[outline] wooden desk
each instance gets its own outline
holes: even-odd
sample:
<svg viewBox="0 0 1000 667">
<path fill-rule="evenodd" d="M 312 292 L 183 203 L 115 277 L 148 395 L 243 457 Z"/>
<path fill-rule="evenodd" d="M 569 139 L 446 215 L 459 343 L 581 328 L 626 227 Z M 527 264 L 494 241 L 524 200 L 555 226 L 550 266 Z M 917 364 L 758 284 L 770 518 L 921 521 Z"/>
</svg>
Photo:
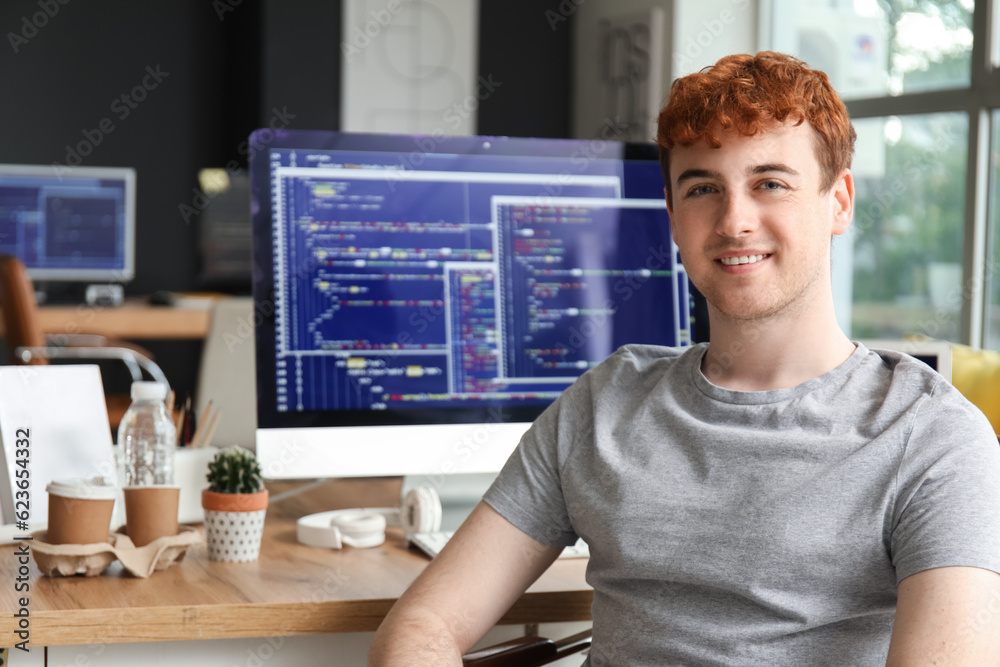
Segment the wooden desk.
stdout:
<svg viewBox="0 0 1000 667">
<path fill-rule="evenodd" d="M 392 530 L 385 545 L 372 549 L 323 550 L 296 543 L 295 520 L 302 515 L 327 509 L 392 504 L 399 496 L 398 481 L 349 480 L 329 483 L 315 490 L 270 506 L 259 561 L 240 564 L 208 561 L 204 543 L 191 548 L 184 560 L 146 579 L 131 578 L 116 561 L 101 577 L 44 578 L 30 563 L 30 647 L 85 644 L 281 636 L 375 630 L 400 594 L 427 564 L 428 558 L 405 546 L 403 534 Z M 501 624 L 590 620 L 592 590 L 584 581 L 586 559 L 569 559 L 556 562 L 503 617 Z M 0 637 L 10 646 L 17 624 L 11 613 L 19 608 L 14 588 L 17 566 L 13 545 L 0 547 Z M 290 485 L 270 485 L 272 494 Z"/>
<path fill-rule="evenodd" d="M 39 307 L 39 315 L 43 331 L 48 334 L 94 334 L 129 340 L 154 339 L 203 339 L 207 336 L 212 312 L 211 307 L 191 307 L 191 302 L 179 301 L 178 306 L 152 306 L 144 299 L 127 299 L 122 306 L 55 305 Z"/>
</svg>

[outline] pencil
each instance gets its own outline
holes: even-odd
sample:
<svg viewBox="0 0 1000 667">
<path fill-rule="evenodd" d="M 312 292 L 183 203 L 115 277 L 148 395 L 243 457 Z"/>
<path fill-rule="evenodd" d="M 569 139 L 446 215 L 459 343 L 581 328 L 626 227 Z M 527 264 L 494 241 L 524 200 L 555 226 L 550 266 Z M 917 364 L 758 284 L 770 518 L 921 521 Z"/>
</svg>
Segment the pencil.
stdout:
<svg viewBox="0 0 1000 667">
<path fill-rule="evenodd" d="M 196 446 L 199 447 L 207 447 L 210 443 L 218 422 L 220 411 L 217 410 L 212 416 L 205 433 L 204 438 L 200 440 Z"/>
</svg>

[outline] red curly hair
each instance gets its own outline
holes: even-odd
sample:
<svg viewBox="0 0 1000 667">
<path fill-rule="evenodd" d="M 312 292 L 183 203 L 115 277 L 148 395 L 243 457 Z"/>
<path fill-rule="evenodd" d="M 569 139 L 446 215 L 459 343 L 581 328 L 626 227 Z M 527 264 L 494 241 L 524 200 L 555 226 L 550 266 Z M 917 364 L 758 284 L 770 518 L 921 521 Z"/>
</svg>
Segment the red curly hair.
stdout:
<svg viewBox="0 0 1000 667">
<path fill-rule="evenodd" d="M 687 146 L 703 141 L 713 148 L 721 147 L 718 130 L 734 130 L 744 136 L 753 136 L 766 131 L 771 125 L 791 119 L 797 123 L 808 122 L 817 134 L 816 150 L 823 176 L 822 191 L 829 190 L 843 170 L 850 167 L 856 135 L 844 103 L 833 89 L 825 72 L 808 68 L 801 60 L 785 54 L 764 51 L 754 55 L 743 54 L 726 56 L 714 65 L 674 81 L 667 104 L 658 116 L 657 143 L 660 148 L 660 159 L 669 198 L 671 194 L 669 170 L 670 149 L 676 145 Z"/>
</svg>

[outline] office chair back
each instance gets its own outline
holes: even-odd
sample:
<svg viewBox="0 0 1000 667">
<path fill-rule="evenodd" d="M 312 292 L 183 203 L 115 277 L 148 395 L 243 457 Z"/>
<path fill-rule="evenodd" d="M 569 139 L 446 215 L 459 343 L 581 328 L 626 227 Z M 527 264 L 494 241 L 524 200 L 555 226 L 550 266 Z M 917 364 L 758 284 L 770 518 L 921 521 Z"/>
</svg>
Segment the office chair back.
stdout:
<svg viewBox="0 0 1000 667">
<path fill-rule="evenodd" d="M 0 310 L 2 314 L 6 341 L 11 357 L 11 363 L 18 364 L 25 363 L 21 358 L 15 356 L 14 351 L 22 347 L 38 347 L 46 345 L 45 339 L 38 316 L 36 299 L 33 284 L 23 263 L 16 257 L 8 255 L 0 255 Z M 46 358 L 34 356 L 26 363 L 33 364 L 47 364 Z"/>
<path fill-rule="evenodd" d="M 209 332 L 204 343 L 198 378 L 195 403 L 197 414 L 203 415 L 210 399 L 219 415 L 213 441 L 218 446 L 239 445 L 255 452 L 256 416 L 256 396 L 254 304 L 252 297 L 231 297 L 218 300 L 215 304 Z"/>
<path fill-rule="evenodd" d="M 152 360 L 148 352 L 132 344 L 108 340 L 103 337 L 74 334 L 53 337 L 49 340 L 42 329 L 33 283 L 23 263 L 15 256 L 0 255 L 0 306 L 11 363 L 17 365 L 45 365 L 53 358 L 72 363 L 96 363 L 102 360 L 115 360 L 124 363 L 134 381 L 142 379 L 143 369 L 155 380 L 170 387 L 161 369 Z M 105 395 L 110 427 L 115 431 L 131 401 L 129 393 Z"/>
<path fill-rule="evenodd" d="M 562 659 L 590 648 L 592 637 L 592 628 L 556 641 L 547 638 L 530 636 L 517 638 L 506 642 L 474 651 L 463 656 L 463 667 L 539 667 Z"/>
</svg>

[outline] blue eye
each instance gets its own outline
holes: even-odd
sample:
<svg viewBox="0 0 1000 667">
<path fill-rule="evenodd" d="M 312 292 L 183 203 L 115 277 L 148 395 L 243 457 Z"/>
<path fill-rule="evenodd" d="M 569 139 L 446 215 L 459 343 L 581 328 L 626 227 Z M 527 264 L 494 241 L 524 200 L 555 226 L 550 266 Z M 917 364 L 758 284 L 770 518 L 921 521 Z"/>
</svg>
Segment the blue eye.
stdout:
<svg viewBox="0 0 1000 667">
<path fill-rule="evenodd" d="M 692 188 L 688 191 L 688 196 L 697 196 L 707 194 L 709 194 L 714 191 L 713 187 L 709 185 L 700 185 Z"/>
</svg>

